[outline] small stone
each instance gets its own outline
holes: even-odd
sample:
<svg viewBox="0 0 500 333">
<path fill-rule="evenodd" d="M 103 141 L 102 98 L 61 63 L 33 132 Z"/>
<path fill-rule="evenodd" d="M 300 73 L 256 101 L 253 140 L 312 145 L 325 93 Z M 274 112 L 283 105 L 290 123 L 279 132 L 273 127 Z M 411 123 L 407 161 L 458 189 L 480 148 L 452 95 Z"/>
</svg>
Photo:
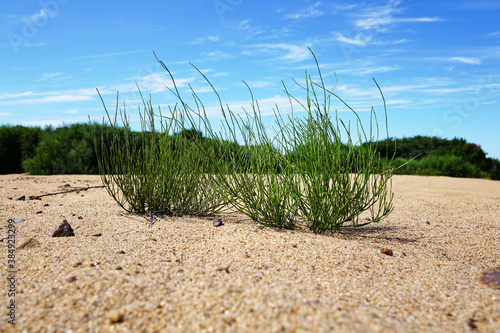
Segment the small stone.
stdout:
<svg viewBox="0 0 500 333">
<path fill-rule="evenodd" d="M 224 225 L 222 221 L 222 219 L 218 218 L 219 219 L 215 219 L 213 222 L 214 227 L 224 226 L 222 225 Z"/>
<path fill-rule="evenodd" d="M 37 211 L 36 214 L 42 214 L 44 212 L 42 211 Z"/>
<path fill-rule="evenodd" d="M 29 249 L 34 248 L 40 246 L 39 240 L 38 242 L 35 238 L 30 238 L 27 240 L 19 246 L 16 248 L 20 250 L 23 249 Z"/>
<path fill-rule="evenodd" d="M 382 248 L 381 250 L 381 254 L 382 253 L 389 256 L 393 256 L 393 253 L 392 249 L 386 248 Z"/>
<path fill-rule="evenodd" d="M 50 206 L 47 202 L 46 204 L 45 202 L 44 207 L 46 207 Z"/>
<path fill-rule="evenodd" d="M 229 267 L 231 266 L 227 265 L 225 266 L 220 266 L 216 268 L 216 271 L 224 271 L 228 274 L 230 273 L 229 271 Z"/>
<path fill-rule="evenodd" d="M 125 254 L 125 251 L 121 250 L 116 252 L 118 254 Z"/>
<path fill-rule="evenodd" d="M 123 270 L 122 266 L 118 266 L 114 269 L 119 270 Z"/>
<path fill-rule="evenodd" d="M 25 201 L 25 195 L 21 196 L 15 199 L 15 201 Z"/>
<path fill-rule="evenodd" d="M 500 267 L 491 267 L 487 269 L 480 275 L 479 279 L 480 283 L 494 289 L 500 289 Z"/>
<path fill-rule="evenodd" d="M 14 219 L 14 223 L 17 223 L 15 224 L 20 223 L 21 223 L 25 221 L 24 219 L 20 218 L 15 220 Z"/>
<path fill-rule="evenodd" d="M 123 322 L 124 316 L 123 314 L 117 311 L 110 311 L 112 312 L 108 313 L 107 318 L 109 319 L 110 323 L 119 323 Z"/>
<path fill-rule="evenodd" d="M 77 277 L 73 275 L 69 276 L 66 278 L 67 283 L 68 282 L 73 282 L 77 280 Z"/>
<path fill-rule="evenodd" d="M 468 321 L 468 326 L 472 329 L 474 330 L 478 328 L 476 324 L 477 320 L 474 318 L 469 318 Z"/>
<path fill-rule="evenodd" d="M 95 233 L 90 236 L 98 237 L 102 236 L 102 233 Z"/>
<path fill-rule="evenodd" d="M 83 263 L 83 261 L 78 261 L 74 263 L 73 264 L 72 266 L 76 268 L 77 267 L 81 266 Z"/>
<path fill-rule="evenodd" d="M 425 223 L 429 225 L 431 224 L 429 220 L 424 220 Z"/>
<path fill-rule="evenodd" d="M 52 237 L 70 237 L 75 236 L 73 229 L 67 221 L 68 220 L 63 220 L 53 234 Z"/>
</svg>

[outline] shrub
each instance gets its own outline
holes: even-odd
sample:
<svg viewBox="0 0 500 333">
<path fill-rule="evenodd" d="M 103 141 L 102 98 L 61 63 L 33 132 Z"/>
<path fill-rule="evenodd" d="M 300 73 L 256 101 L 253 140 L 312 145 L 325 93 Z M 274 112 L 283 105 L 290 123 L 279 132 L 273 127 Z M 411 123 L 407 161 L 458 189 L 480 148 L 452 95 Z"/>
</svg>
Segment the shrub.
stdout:
<svg viewBox="0 0 500 333">
<path fill-rule="evenodd" d="M 49 127 L 40 137 L 40 141 L 36 147 L 34 156 L 24 160 L 22 164 L 24 171 L 33 174 L 43 175 L 60 174 L 93 174 L 97 173 L 97 161 L 93 145 L 92 130 L 92 126 L 85 124 L 73 124 L 69 126 L 65 126 L 52 130 Z"/>
<path fill-rule="evenodd" d="M 0 174 L 19 173 L 24 172 L 22 161 L 31 158 L 35 153 L 35 149 L 43 132 L 42 129 L 34 127 L 14 126 L 2 125 L 0 128 Z"/>
</svg>

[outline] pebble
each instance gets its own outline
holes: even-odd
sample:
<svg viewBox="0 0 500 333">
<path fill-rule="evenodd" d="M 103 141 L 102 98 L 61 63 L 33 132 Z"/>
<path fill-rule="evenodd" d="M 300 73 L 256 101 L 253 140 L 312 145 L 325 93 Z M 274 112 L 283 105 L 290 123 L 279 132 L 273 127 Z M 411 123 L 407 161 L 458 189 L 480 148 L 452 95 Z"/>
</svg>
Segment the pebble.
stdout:
<svg viewBox="0 0 500 333">
<path fill-rule="evenodd" d="M 67 220 L 63 220 L 58 227 L 54 232 L 52 236 L 53 237 L 70 237 L 75 236 L 74 232 L 71 226 L 68 222 Z"/>
<path fill-rule="evenodd" d="M 25 201 L 25 195 L 24 195 L 22 196 L 21 196 L 17 198 L 15 198 L 15 201 Z"/>
<path fill-rule="evenodd" d="M 68 282 L 73 282 L 77 280 L 77 277 L 73 275 L 69 276 L 66 278 L 67 283 Z"/>
<path fill-rule="evenodd" d="M 27 240 L 19 246 L 16 248 L 20 250 L 23 249 L 29 249 L 34 248 L 40 246 L 40 245 L 39 241 L 34 238 L 30 238 Z"/>
<path fill-rule="evenodd" d="M 25 221 L 24 219 L 20 218 L 15 220 L 14 219 L 14 223 L 21 223 Z"/>
<path fill-rule="evenodd" d="M 392 249 L 386 248 L 382 248 L 381 250 L 381 254 L 382 253 L 389 256 L 393 256 L 393 253 Z"/>
<path fill-rule="evenodd" d="M 124 317 L 125 316 L 121 313 L 117 311 L 112 311 L 108 313 L 107 318 L 109 319 L 110 323 L 119 323 L 123 321 Z"/>
<path fill-rule="evenodd" d="M 81 266 L 83 263 L 83 261 L 78 261 L 74 263 L 73 264 L 72 266 L 76 268 L 77 267 Z"/>
<path fill-rule="evenodd" d="M 218 218 L 219 219 L 215 219 L 213 222 L 214 227 L 224 226 L 222 225 L 224 225 L 222 221 L 222 219 Z"/>
<path fill-rule="evenodd" d="M 95 233 L 90 236 L 98 237 L 102 236 L 102 233 Z"/>
<path fill-rule="evenodd" d="M 480 283 L 494 289 L 500 289 L 500 267 L 491 267 L 487 269 L 480 275 L 479 279 Z"/>
</svg>

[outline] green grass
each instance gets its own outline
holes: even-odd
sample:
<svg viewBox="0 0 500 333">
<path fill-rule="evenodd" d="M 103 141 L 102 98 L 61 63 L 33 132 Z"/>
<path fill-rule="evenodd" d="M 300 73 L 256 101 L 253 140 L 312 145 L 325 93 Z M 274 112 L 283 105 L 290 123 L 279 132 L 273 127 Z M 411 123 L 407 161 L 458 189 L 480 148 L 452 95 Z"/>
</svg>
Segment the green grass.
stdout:
<svg viewBox="0 0 500 333">
<path fill-rule="evenodd" d="M 274 115 L 278 130 L 272 133 L 266 129 L 259 105 L 250 88 L 251 108 L 242 115 L 236 113 L 223 103 L 217 91 L 207 77 L 198 71 L 210 85 L 218 99 L 223 119 L 219 131 L 214 131 L 201 100 L 192 89 L 193 107 L 189 105 L 176 88 L 174 78 L 164 63 L 158 60 L 171 77 L 174 87 L 170 91 L 178 101 L 165 116 L 160 110 L 155 114 L 150 101 L 145 103 L 141 114 L 142 132 L 136 136 L 131 132 L 126 114 L 117 108 L 113 119 L 108 115 L 108 132 L 103 131 L 97 151 L 100 173 L 110 195 L 126 210 L 139 213 L 150 212 L 175 215 L 189 214 L 198 215 L 210 214 L 222 209 L 243 213 L 264 227 L 293 229 L 301 225 L 316 233 L 338 230 L 343 227 L 357 227 L 379 221 L 392 212 L 391 159 L 383 158 L 377 150 L 378 124 L 375 110 L 371 110 L 369 128 L 365 128 L 356 112 L 330 89 L 326 88 L 317 60 L 318 83 L 307 73 L 303 84 L 293 81 L 305 92 L 305 99 L 295 98 L 284 84 L 284 91 L 290 100 L 291 112 L 285 116 L 276 106 Z M 329 108 L 333 100 L 343 103 L 356 115 L 356 133 Z M 187 139 L 178 133 L 186 133 L 189 127 L 191 133 L 205 133 L 206 138 L 196 135 Z M 161 127 L 158 132 L 155 127 L 155 116 L 160 119 Z M 360 222 L 360 215 L 366 212 L 370 217 Z M 385 121 L 387 126 L 387 114 L 384 106 Z M 295 116 L 299 111 L 306 116 Z"/>
</svg>

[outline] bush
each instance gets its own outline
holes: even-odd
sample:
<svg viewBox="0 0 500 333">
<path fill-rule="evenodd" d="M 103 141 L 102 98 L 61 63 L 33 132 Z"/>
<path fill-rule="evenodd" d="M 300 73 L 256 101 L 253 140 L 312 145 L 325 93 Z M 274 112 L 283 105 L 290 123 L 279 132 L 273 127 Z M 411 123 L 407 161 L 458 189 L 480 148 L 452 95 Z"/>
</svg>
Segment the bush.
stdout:
<svg viewBox="0 0 500 333">
<path fill-rule="evenodd" d="M 41 135 L 39 144 L 36 147 L 34 156 L 23 161 L 22 165 L 25 172 L 41 175 L 62 174 L 96 174 L 98 170 L 92 135 L 92 125 L 82 124 L 74 124 L 58 128 L 54 130 L 48 129 Z"/>
<path fill-rule="evenodd" d="M 24 172 L 22 161 L 31 158 L 35 153 L 35 149 L 38 144 L 43 131 L 42 129 L 34 127 L 13 126 L 2 125 L 0 128 L 0 174 L 20 173 Z"/>
</svg>

